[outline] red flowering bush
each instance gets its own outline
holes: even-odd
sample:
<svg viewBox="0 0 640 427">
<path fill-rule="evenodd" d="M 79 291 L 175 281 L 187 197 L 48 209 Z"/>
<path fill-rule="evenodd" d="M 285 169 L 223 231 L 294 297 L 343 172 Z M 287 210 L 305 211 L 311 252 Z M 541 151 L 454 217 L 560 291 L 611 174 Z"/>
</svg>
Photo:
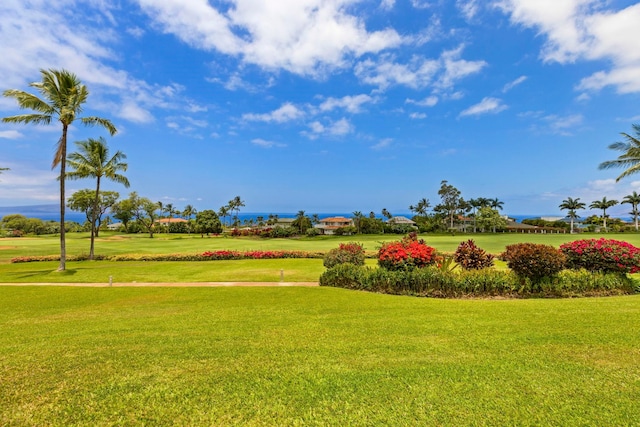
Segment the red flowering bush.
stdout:
<svg viewBox="0 0 640 427">
<path fill-rule="evenodd" d="M 550 245 L 527 243 L 519 243 L 506 246 L 505 251 L 501 256 L 506 262 L 509 268 L 521 277 L 530 279 L 534 282 L 538 282 L 545 277 L 550 277 L 554 276 L 564 269 L 566 258 L 562 252 Z"/>
<path fill-rule="evenodd" d="M 388 270 L 411 270 L 415 268 L 422 268 L 428 265 L 434 264 L 437 260 L 436 252 L 435 248 L 428 246 L 423 240 L 419 240 L 414 236 L 410 236 L 398 242 L 391 242 L 383 244 L 378 253 L 378 262 L 379 266 Z"/>
<path fill-rule="evenodd" d="M 602 238 L 598 239 L 587 239 L 566 243 L 560 246 L 560 250 L 564 253 L 567 258 L 567 267 L 574 269 L 578 269 L 583 268 L 592 272 L 602 272 L 635 273 L 640 272 L 640 249 L 626 242 L 609 239 Z"/>
<path fill-rule="evenodd" d="M 323 264 L 326 268 L 330 268 L 340 264 L 350 263 L 356 265 L 364 265 L 365 257 L 365 252 L 362 244 L 356 243 L 343 243 L 338 246 L 340 247 L 330 250 L 323 258 Z"/>
<path fill-rule="evenodd" d="M 474 241 L 471 239 L 465 242 L 461 242 L 454 255 L 454 259 L 456 263 L 466 270 L 477 270 L 493 266 L 493 255 L 486 253 L 486 251 L 476 246 Z"/>
</svg>

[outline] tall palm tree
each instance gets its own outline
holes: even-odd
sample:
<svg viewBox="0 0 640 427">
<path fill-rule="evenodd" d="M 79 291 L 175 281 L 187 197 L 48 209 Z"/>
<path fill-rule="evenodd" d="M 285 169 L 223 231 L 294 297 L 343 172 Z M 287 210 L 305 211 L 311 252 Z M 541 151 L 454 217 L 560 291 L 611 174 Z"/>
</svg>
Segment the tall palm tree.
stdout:
<svg viewBox="0 0 640 427">
<path fill-rule="evenodd" d="M 570 219 L 571 223 L 570 228 L 570 233 L 573 234 L 574 232 L 574 220 L 580 217 L 576 214 L 576 210 L 583 209 L 586 207 L 585 203 L 581 202 L 579 197 L 575 199 L 568 197 L 567 199 L 563 200 L 559 207 L 562 210 L 569 210 L 567 215 Z"/>
<path fill-rule="evenodd" d="M 97 234 L 96 225 L 101 181 L 103 177 L 118 183 L 123 184 L 127 189 L 129 186 L 129 182 L 127 178 L 119 172 L 126 172 L 128 167 L 127 163 L 121 162 L 127 158 L 121 151 L 117 151 L 112 157 L 109 157 L 109 150 L 106 140 L 100 136 L 99 140 L 90 138 L 86 140 L 76 142 L 79 151 L 70 154 L 67 159 L 68 165 L 71 171 L 67 173 L 66 177 L 70 179 L 96 178 L 96 186 L 91 224 L 91 238 L 89 255 L 89 259 L 94 259 L 94 251 L 95 237 Z"/>
<path fill-rule="evenodd" d="M 622 167 L 627 168 L 625 171 L 616 178 L 616 182 L 629 175 L 640 172 L 640 124 L 633 124 L 632 127 L 635 133 L 635 136 L 625 133 L 620 134 L 625 138 L 626 142 L 615 142 L 607 148 L 618 151 L 623 153 L 615 160 L 605 161 L 599 165 L 599 169 L 606 169 Z"/>
<path fill-rule="evenodd" d="M 356 211 L 352 213 L 354 220 L 354 224 L 356 228 L 356 231 L 359 235 L 361 230 L 361 226 L 362 218 L 363 220 L 365 218 L 364 214 L 360 211 Z"/>
<path fill-rule="evenodd" d="M 409 210 L 416 213 L 416 215 L 425 216 L 427 215 L 428 208 L 430 207 L 430 203 L 428 199 L 424 198 L 421 198 L 415 206 L 413 205 L 409 206 Z"/>
<path fill-rule="evenodd" d="M 493 209 L 498 210 L 502 210 L 503 208 L 504 202 L 500 201 L 498 198 L 494 198 L 492 199 L 488 199 L 489 206 Z"/>
<path fill-rule="evenodd" d="M 116 134 L 117 130 L 110 120 L 93 116 L 79 118 L 89 94 L 87 87 L 78 79 L 76 75 L 66 70 L 48 69 L 50 70 L 40 70 L 42 81 L 29 84 L 41 94 L 42 98 L 27 92 L 13 89 L 4 91 L 2 95 L 15 99 L 21 109 L 31 109 L 34 113 L 13 116 L 2 118 L 3 122 L 10 123 L 41 124 L 48 125 L 53 121 L 59 121 L 62 126 L 62 132 L 58 142 L 52 165 L 52 169 L 60 165 L 60 264 L 58 270 L 63 272 L 66 268 L 65 203 L 65 188 L 67 145 L 67 137 L 69 126 L 78 120 L 85 125 L 90 126 L 98 125 L 104 127 L 112 136 Z"/>
<path fill-rule="evenodd" d="M 638 231 L 639 225 L 638 221 L 638 217 L 640 213 L 638 207 L 640 204 L 640 196 L 635 190 L 633 193 L 624 197 L 621 203 L 624 204 L 632 204 L 632 212 L 630 212 L 634 218 L 634 222 L 636 231 Z"/>
<path fill-rule="evenodd" d="M 229 208 L 230 207 L 226 205 L 219 208 L 218 215 L 219 217 L 223 218 L 223 225 L 227 226 L 227 222 L 226 219 L 229 215 L 230 211 Z"/>
<path fill-rule="evenodd" d="M 238 215 L 239 215 L 240 208 L 245 207 L 245 201 L 241 200 L 240 196 L 237 196 L 229 202 L 228 206 L 230 211 L 235 211 L 234 220 L 234 224 L 239 224 L 239 219 Z"/>
<path fill-rule="evenodd" d="M 188 220 L 192 219 L 190 218 L 197 213 L 196 209 L 191 205 L 189 204 L 188 203 L 180 214 Z"/>
<path fill-rule="evenodd" d="M 619 202 L 616 200 L 608 200 L 604 196 L 603 199 L 599 201 L 594 201 L 588 206 L 592 209 L 599 209 L 603 210 L 603 225 L 606 233 L 607 231 L 607 219 L 606 210 L 611 207 L 617 205 Z"/>
<path fill-rule="evenodd" d="M 385 208 L 383 208 L 381 212 L 382 216 L 388 219 L 390 219 L 392 218 L 392 214 Z"/>
</svg>

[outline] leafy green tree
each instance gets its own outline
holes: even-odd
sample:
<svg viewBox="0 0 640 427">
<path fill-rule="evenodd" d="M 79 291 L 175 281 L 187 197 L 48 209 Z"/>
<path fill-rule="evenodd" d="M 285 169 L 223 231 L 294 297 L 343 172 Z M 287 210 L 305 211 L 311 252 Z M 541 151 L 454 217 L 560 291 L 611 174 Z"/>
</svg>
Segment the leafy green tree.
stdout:
<svg viewBox="0 0 640 427">
<path fill-rule="evenodd" d="M 640 204 L 640 195 L 634 190 L 633 193 L 624 197 L 621 203 L 624 204 L 629 204 L 632 206 L 632 210 L 630 213 L 634 218 L 634 222 L 636 231 L 638 231 L 639 225 L 638 221 L 639 213 L 638 207 Z"/>
<path fill-rule="evenodd" d="M 435 208 L 437 212 L 442 212 L 448 217 L 450 230 L 454 228 L 454 220 L 463 205 L 463 200 L 461 196 L 461 192 L 455 187 L 451 185 L 446 180 L 442 180 L 440 190 L 439 188 L 438 194 L 441 198 L 441 203 Z"/>
<path fill-rule="evenodd" d="M 507 224 L 506 218 L 505 220 L 496 209 L 489 207 L 483 207 L 478 210 L 477 215 L 477 222 L 479 227 L 484 230 L 491 229 L 495 233 L 499 229 L 504 229 Z"/>
<path fill-rule="evenodd" d="M 95 237 L 98 237 L 103 216 L 116 202 L 119 197 L 119 193 L 112 191 L 100 191 L 96 203 L 95 191 L 90 189 L 85 189 L 74 192 L 67 202 L 67 206 L 72 210 L 85 213 L 86 217 L 91 229 L 95 230 Z"/>
<path fill-rule="evenodd" d="M 138 196 L 137 192 L 132 192 L 129 197 L 132 209 L 133 216 L 138 224 L 149 233 L 150 238 L 154 238 L 154 229 L 156 220 L 159 218 L 160 205 L 156 202 L 152 202 L 150 199 Z"/>
<path fill-rule="evenodd" d="M 580 198 L 573 199 L 569 196 L 567 199 L 563 200 L 559 207 L 562 210 L 567 210 L 568 212 L 567 216 L 570 218 L 570 233 L 573 234 L 574 232 L 574 220 L 580 217 L 576 214 L 576 211 L 585 208 L 585 203 L 580 202 Z"/>
<path fill-rule="evenodd" d="M 52 169 L 60 165 L 60 223 L 65 225 L 65 187 L 68 128 L 77 120 L 85 125 L 92 126 L 98 125 L 104 127 L 113 136 L 117 131 L 114 125 L 107 119 L 92 116 L 88 117 L 78 117 L 81 112 L 89 94 L 87 87 L 70 71 L 51 69 L 47 70 L 40 70 L 42 81 L 29 84 L 41 94 L 42 98 L 27 92 L 13 89 L 4 91 L 3 96 L 15 99 L 21 109 L 30 109 L 35 113 L 6 117 L 1 120 L 6 123 L 42 124 L 48 125 L 54 120 L 59 121 L 62 126 L 62 130 L 52 164 Z M 58 270 L 63 272 L 66 268 L 66 245 L 65 226 L 60 227 L 60 262 Z"/>
<path fill-rule="evenodd" d="M 117 151 L 113 156 L 109 157 L 109 149 L 106 140 L 100 136 L 99 140 L 90 138 L 84 141 L 75 142 L 79 151 L 70 154 L 67 160 L 70 171 L 67 174 L 67 178 L 71 179 L 96 178 L 96 188 L 94 194 L 94 206 L 91 212 L 94 216 L 90 220 L 91 229 L 89 259 L 94 259 L 94 254 L 95 238 L 98 234 L 98 230 L 100 222 L 97 217 L 101 210 L 99 206 L 101 180 L 105 178 L 123 185 L 128 188 L 130 184 L 127 178 L 119 172 L 126 172 L 128 167 L 127 163 L 122 162 L 127 157 L 121 151 Z M 113 201 L 117 200 L 117 196 Z"/>
<path fill-rule="evenodd" d="M 196 231 L 202 235 L 211 233 L 218 234 L 222 232 L 222 225 L 216 212 L 212 210 L 204 210 L 197 213 L 195 222 L 196 224 Z"/>
<path fill-rule="evenodd" d="M 292 223 L 292 226 L 298 230 L 300 234 L 305 234 L 306 230 L 312 227 L 311 219 L 306 215 L 304 210 L 300 210 L 297 214 L 295 219 Z"/>
<path fill-rule="evenodd" d="M 116 202 L 111 208 L 111 212 L 113 217 L 118 220 L 121 221 L 125 229 L 125 232 L 129 232 L 128 226 L 130 221 L 134 218 L 135 207 L 131 198 Z"/>
<path fill-rule="evenodd" d="M 636 173 L 640 171 L 640 124 L 633 124 L 632 127 L 636 136 L 625 133 L 621 133 L 625 140 L 624 142 L 615 142 L 607 148 L 618 151 L 623 153 L 615 160 L 605 161 L 599 165 L 599 169 L 626 168 L 616 179 L 616 183 L 623 178 Z"/>
<path fill-rule="evenodd" d="M 598 201 L 594 201 L 588 206 L 592 209 L 601 209 L 603 212 L 602 218 L 603 220 L 603 226 L 606 233 L 607 231 L 607 216 L 606 211 L 607 209 L 616 205 L 619 203 L 617 200 L 608 200 L 604 196 L 603 199 Z"/>
</svg>

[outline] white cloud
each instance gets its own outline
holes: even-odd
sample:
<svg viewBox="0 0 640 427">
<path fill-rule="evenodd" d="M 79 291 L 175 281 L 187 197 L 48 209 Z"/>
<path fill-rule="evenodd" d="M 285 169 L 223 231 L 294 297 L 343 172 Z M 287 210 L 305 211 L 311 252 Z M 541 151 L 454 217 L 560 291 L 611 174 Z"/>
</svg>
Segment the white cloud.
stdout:
<svg viewBox="0 0 640 427">
<path fill-rule="evenodd" d="M 416 119 L 424 119 L 428 116 L 424 113 L 411 113 L 409 116 L 410 118 L 415 120 Z"/>
<path fill-rule="evenodd" d="M 396 0 L 381 0 L 380 6 L 382 9 L 389 10 L 393 8 Z"/>
<path fill-rule="evenodd" d="M 173 34 L 188 44 L 203 50 L 215 50 L 222 53 L 241 57 L 245 62 L 272 70 L 284 69 L 297 74 L 308 75 L 322 74 L 327 70 L 343 67 L 349 58 L 377 52 L 397 46 L 403 42 L 402 38 L 394 29 L 385 29 L 371 32 L 367 31 L 362 18 L 348 13 L 352 0 L 335 0 L 331 1 L 317 0 L 282 0 L 274 1 L 232 0 L 227 10 L 203 0 L 185 2 L 181 0 L 137 0 L 141 7 L 151 18 L 167 32 Z"/>
<path fill-rule="evenodd" d="M 456 6 L 461 12 L 466 19 L 469 20 L 473 19 L 476 15 L 478 13 L 479 7 L 477 0 L 456 0 Z"/>
<path fill-rule="evenodd" d="M 504 93 L 508 92 L 512 89 L 521 84 L 527 80 L 527 76 L 521 76 L 516 79 L 504 85 L 502 92 Z"/>
<path fill-rule="evenodd" d="M 371 149 L 376 150 L 382 150 L 390 147 L 394 139 L 390 138 L 385 138 L 381 140 L 376 144 L 372 146 L 371 145 Z"/>
<path fill-rule="evenodd" d="M 272 141 L 265 140 L 260 138 L 256 138 L 251 141 L 251 143 L 257 146 L 264 148 L 282 147 L 286 147 L 286 144 L 279 143 Z"/>
<path fill-rule="evenodd" d="M 417 101 L 409 98 L 405 100 L 405 103 L 420 106 L 428 107 L 432 107 L 436 105 L 440 99 L 436 96 L 429 96 L 425 98 Z"/>
<path fill-rule="evenodd" d="M 461 112 L 460 117 L 467 116 L 487 114 L 495 114 L 500 112 L 508 108 L 507 106 L 503 104 L 501 99 L 490 97 L 485 97 L 481 102 L 470 107 Z"/>
<path fill-rule="evenodd" d="M 329 136 L 343 136 L 352 132 L 353 132 L 353 125 L 345 118 L 335 121 L 331 121 L 325 125 L 318 121 L 311 122 L 308 126 L 311 131 L 303 131 L 301 134 L 311 139 L 315 139 L 322 135 Z"/>
<path fill-rule="evenodd" d="M 640 2 L 619 10 L 605 9 L 608 3 L 594 0 L 567 0 L 563 1 L 545 0 L 500 0 L 495 3 L 509 15 L 513 23 L 536 29 L 547 38 L 541 54 L 542 60 L 568 63 L 580 60 L 599 61 L 604 60 L 609 63 L 609 69 L 599 71 L 583 79 L 577 87 L 581 90 L 599 90 L 607 86 L 613 86 L 621 93 L 631 93 L 640 92 L 640 51 L 637 47 L 637 42 L 640 38 Z"/>
<path fill-rule="evenodd" d="M 382 91 L 392 85 L 401 85 L 416 89 L 420 89 L 431 86 L 439 90 L 446 90 L 450 88 L 460 80 L 468 76 L 479 72 L 488 64 L 484 61 L 468 61 L 460 58 L 464 46 L 460 46 L 455 49 L 445 51 L 436 59 L 430 59 L 419 56 L 415 56 L 406 64 L 397 63 L 393 55 L 383 55 L 379 57 L 377 62 L 368 59 L 357 64 L 354 70 L 358 78 L 364 83 L 378 86 Z"/>
<path fill-rule="evenodd" d="M 14 130 L 9 130 L 7 131 L 0 131 L 0 138 L 11 139 L 16 139 L 20 138 L 24 136 L 21 132 Z"/>
<path fill-rule="evenodd" d="M 260 121 L 269 123 L 270 122 L 282 123 L 303 118 L 306 113 L 291 103 L 285 103 L 279 108 L 269 113 L 259 114 L 248 113 L 243 115 L 242 118 L 247 121 Z"/>
<path fill-rule="evenodd" d="M 93 108 L 111 112 L 117 110 L 117 116 L 136 123 L 148 123 L 153 121 L 151 110 L 157 108 L 174 108 L 186 100 L 176 97 L 180 90 L 174 86 L 151 85 L 144 81 L 135 78 L 125 71 L 111 67 L 107 63 L 121 59 L 118 45 L 121 41 L 111 10 L 114 6 L 107 2 L 82 2 L 78 0 L 61 0 L 56 3 L 56 8 L 51 8 L 50 3 L 44 0 L 0 2 L 0 16 L 9 17 L 0 27 L 0 42 L 5 56 L 10 57 L 11 61 L 0 61 L 0 78 L 7 87 L 20 88 L 40 79 L 38 69 L 63 68 L 72 70 L 92 90 L 89 102 Z M 79 10 L 83 13 L 67 13 L 68 10 Z M 3 108 L 10 105 L 2 103 Z"/>
<path fill-rule="evenodd" d="M 549 123 L 549 125 L 551 130 L 555 133 L 561 134 L 566 136 L 571 134 L 570 130 L 571 130 L 583 123 L 584 117 L 578 113 L 573 115 L 563 116 L 550 115 L 543 118 Z"/>
<path fill-rule="evenodd" d="M 336 98 L 330 97 L 320 104 L 319 109 L 324 112 L 332 110 L 336 108 L 341 108 L 351 113 L 357 113 L 361 112 L 361 106 L 364 104 L 376 101 L 371 96 L 364 94 L 353 96 L 345 96 L 341 98 Z"/>
</svg>

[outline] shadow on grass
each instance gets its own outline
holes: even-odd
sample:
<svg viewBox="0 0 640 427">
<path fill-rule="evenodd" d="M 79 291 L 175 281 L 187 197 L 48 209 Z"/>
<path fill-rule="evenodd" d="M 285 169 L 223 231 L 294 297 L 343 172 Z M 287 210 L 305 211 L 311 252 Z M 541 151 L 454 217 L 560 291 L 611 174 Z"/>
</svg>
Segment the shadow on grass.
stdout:
<svg viewBox="0 0 640 427">
<path fill-rule="evenodd" d="M 24 272 L 19 273 L 7 274 L 4 278 L 14 278 L 17 282 L 21 279 L 27 279 L 35 276 L 42 277 L 53 277 L 57 278 L 69 276 L 70 277 L 74 276 L 78 271 L 74 269 L 67 269 L 64 271 L 62 271 L 44 269 L 42 270 L 32 270 Z"/>
</svg>

